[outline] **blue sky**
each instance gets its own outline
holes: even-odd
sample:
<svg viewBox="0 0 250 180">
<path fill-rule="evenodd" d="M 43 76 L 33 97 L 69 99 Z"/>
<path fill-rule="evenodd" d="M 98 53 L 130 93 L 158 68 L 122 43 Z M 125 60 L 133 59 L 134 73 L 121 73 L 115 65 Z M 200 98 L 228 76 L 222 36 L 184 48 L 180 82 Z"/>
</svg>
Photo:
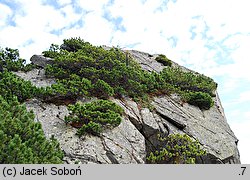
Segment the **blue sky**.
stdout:
<svg viewBox="0 0 250 180">
<path fill-rule="evenodd" d="M 218 91 L 229 123 L 239 140 L 239 146 L 242 163 L 250 163 L 249 147 L 250 129 L 250 80 L 249 71 L 250 63 L 249 59 L 250 35 L 250 27 L 249 23 L 250 11 L 248 10 L 250 3 L 248 0 L 147 0 L 59 0 L 0 0 L 0 46 L 4 47 L 19 48 L 21 57 L 27 60 L 34 54 L 39 54 L 53 43 L 61 44 L 63 39 L 73 37 L 80 37 L 93 44 L 98 45 L 103 45 L 116 46 L 139 50 L 152 53 L 161 53 L 178 63 L 211 77 L 219 84 Z"/>
</svg>

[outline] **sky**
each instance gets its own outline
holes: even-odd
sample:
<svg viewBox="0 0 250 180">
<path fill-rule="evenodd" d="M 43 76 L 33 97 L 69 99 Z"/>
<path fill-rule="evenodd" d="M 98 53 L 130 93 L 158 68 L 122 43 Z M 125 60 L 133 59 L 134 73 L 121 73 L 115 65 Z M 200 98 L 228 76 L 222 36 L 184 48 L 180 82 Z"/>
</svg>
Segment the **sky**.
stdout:
<svg viewBox="0 0 250 180">
<path fill-rule="evenodd" d="M 17 48 L 20 52 L 20 56 L 28 61 L 33 54 L 41 54 L 42 51 L 47 50 L 52 43 L 59 44 L 66 38 L 79 37 L 95 45 L 105 45 L 138 50 L 151 53 L 159 53 L 164 54 L 170 59 L 184 66 L 213 78 L 219 84 L 218 90 L 228 122 L 239 140 L 238 145 L 241 157 L 241 163 L 250 164 L 249 142 L 250 134 L 250 77 L 249 73 L 250 63 L 249 57 L 250 37 L 249 10 L 250 4 L 250 0 L 90 0 L 0 0 L 0 47 L 4 48 L 6 47 Z"/>
</svg>

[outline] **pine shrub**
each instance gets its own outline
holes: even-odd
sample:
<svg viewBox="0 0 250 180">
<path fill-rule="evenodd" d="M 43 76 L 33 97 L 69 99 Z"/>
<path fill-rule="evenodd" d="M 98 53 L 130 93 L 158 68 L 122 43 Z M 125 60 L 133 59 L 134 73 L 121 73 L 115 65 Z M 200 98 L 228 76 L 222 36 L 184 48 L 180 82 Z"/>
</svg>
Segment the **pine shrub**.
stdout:
<svg viewBox="0 0 250 180">
<path fill-rule="evenodd" d="M 6 101 L 1 95 L 0 97 L 0 155 L 0 164 L 31 164 L 58 163 L 62 163 L 63 153 L 60 148 L 58 143 L 53 137 L 49 140 L 46 139 L 42 129 L 40 123 L 34 122 L 34 114 L 27 111 L 25 106 L 19 103 L 16 97 L 14 97 L 10 100 Z"/>
<path fill-rule="evenodd" d="M 212 107 L 214 103 L 212 98 L 208 93 L 198 92 L 188 92 L 184 95 L 185 97 L 187 102 L 190 104 L 197 106 L 201 109 L 207 110 L 211 108 L 209 107 Z"/>
<path fill-rule="evenodd" d="M 159 135 L 159 141 L 163 142 L 164 145 L 154 152 L 151 152 L 147 159 L 149 163 L 153 163 L 160 164 L 164 163 L 171 164 L 195 164 L 195 162 L 196 158 L 202 156 L 206 154 L 206 151 L 201 149 L 201 146 L 199 142 L 195 140 L 192 140 L 188 135 L 184 134 L 185 135 L 179 134 L 172 134 L 166 137 L 160 137 Z"/>
<path fill-rule="evenodd" d="M 95 100 L 97 101 L 89 102 L 90 103 L 81 104 L 77 103 L 73 105 L 69 105 L 68 108 L 70 112 L 69 116 L 65 116 L 65 121 L 68 125 L 69 122 L 73 127 L 79 128 L 77 134 L 80 136 L 86 134 L 84 133 L 89 133 L 95 135 L 99 135 L 102 131 L 104 127 L 114 127 L 118 126 L 121 122 L 122 118 L 121 117 L 123 110 L 120 106 L 116 105 L 115 103 L 108 100 Z"/>
<path fill-rule="evenodd" d="M 171 60 L 168 59 L 165 55 L 161 54 L 159 55 L 155 58 L 156 61 L 164 65 L 165 66 L 170 66 L 170 68 L 172 64 Z"/>
<path fill-rule="evenodd" d="M 102 99 L 108 99 L 109 97 L 114 95 L 114 90 L 109 84 L 102 80 L 98 79 L 98 80 L 93 86 L 92 95 Z"/>
<path fill-rule="evenodd" d="M 89 96 L 90 94 L 91 89 L 93 89 L 91 81 L 85 78 L 81 78 L 80 76 L 73 74 L 71 74 L 69 78 L 60 80 L 58 78 L 57 83 L 51 85 L 44 88 L 43 87 L 38 89 L 37 97 L 41 98 L 42 99 L 46 102 L 53 100 L 53 101 L 57 101 L 57 99 L 68 99 L 74 101 L 79 97 L 84 96 Z"/>
<path fill-rule="evenodd" d="M 20 58 L 19 57 L 19 51 L 16 49 L 6 48 L 3 50 L 4 49 L 0 49 L 0 67 L 1 65 L 4 69 L 5 68 L 10 71 L 16 71 L 21 70 L 24 66 L 25 60 Z"/>
<path fill-rule="evenodd" d="M 0 74 L 0 95 L 6 99 L 12 99 L 13 96 L 16 96 L 20 102 L 22 102 L 35 96 L 36 96 L 39 91 L 36 87 L 32 85 L 30 81 L 26 81 L 18 77 L 14 74 L 11 72 L 5 71 L 1 73 Z"/>
<path fill-rule="evenodd" d="M 4 68 L 5 70 L 10 71 L 24 71 L 26 72 L 31 70 L 35 68 L 36 68 L 36 66 L 32 64 L 26 64 L 26 60 L 19 57 L 19 51 L 18 49 L 14 49 L 6 47 L 5 49 L 1 49 L 0 47 L 0 69 L 2 72 Z"/>
<path fill-rule="evenodd" d="M 141 98 L 147 94 L 158 95 L 168 95 L 172 93 L 178 93 L 182 95 L 184 100 L 202 108 L 211 107 L 212 103 L 209 105 L 205 105 L 206 102 L 209 103 L 210 96 L 215 96 L 214 91 L 217 87 L 217 85 L 211 78 L 191 72 L 185 72 L 179 68 L 171 67 L 172 62 L 164 55 L 160 55 L 155 59 L 166 66 L 159 74 L 153 72 L 151 73 L 144 70 L 129 56 L 129 65 L 126 65 L 126 54 L 117 48 L 111 48 L 110 50 L 106 50 L 101 47 L 94 46 L 87 42 L 79 38 L 72 38 L 70 39 L 65 39 L 63 44 L 60 46 L 56 46 L 52 44 L 49 50 L 44 52 L 45 54 L 55 58 L 55 64 L 46 66 L 46 75 L 56 77 L 61 84 L 59 85 L 67 88 L 65 89 L 73 89 L 76 87 L 66 82 L 70 81 L 70 75 L 73 74 L 91 81 L 92 86 L 90 95 L 104 99 L 108 99 L 109 96 L 121 97 L 125 95 L 134 98 Z M 193 94 L 188 95 L 187 97 L 186 92 L 191 92 L 197 95 L 202 94 L 201 96 L 195 98 Z M 200 103 L 203 99 L 204 102 Z M 210 95 L 208 96 L 202 93 Z"/>
<path fill-rule="evenodd" d="M 58 45 L 54 44 L 51 44 L 51 45 L 48 51 L 43 51 L 43 55 L 46 57 L 53 58 L 57 57 L 59 54 L 59 49 L 60 49 Z"/>
</svg>

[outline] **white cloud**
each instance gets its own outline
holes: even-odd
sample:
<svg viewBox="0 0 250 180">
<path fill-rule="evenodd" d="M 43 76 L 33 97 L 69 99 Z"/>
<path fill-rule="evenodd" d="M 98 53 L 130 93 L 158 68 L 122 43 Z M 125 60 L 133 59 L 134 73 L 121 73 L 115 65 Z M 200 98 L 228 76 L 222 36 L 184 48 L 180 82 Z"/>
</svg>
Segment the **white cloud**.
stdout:
<svg viewBox="0 0 250 180">
<path fill-rule="evenodd" d="M 83 19 L 84 23 L 84 25 L 85 26 L 74 29 L 69 29 L 64 31 L 63 36 L 68 38 L 73 37 L 80 36 L 87 41 L 89 41 L 94 44 L 99 45 L 105 45 L 103 44 L 109 45 L 109 42 L 111 39 L 112 34 L 113 30 L 112 24 L 109 22 L 104 18 L 100 16 L 96 16 L 95 12 L 87 14 Z"/>
<path fill-rule="evenodd" d="M 84 14 L 80 13 L 79 14 L 75 12 L 73 7 L 71 5 L 67 5 L 60 9 L 60 13 L 63 14 L 63 18 L 59 19 L 62 20 L 60 21 L 61 27 L 56 27 L 52 25 L 54 24 L 51 24 L 51 27 L 55 28 L 53 29 L 60 28 L 65 28 L 65 27 L 69 28 L 75 23 L 81 19 L 83 15 Z M 56 19 L 53 19 L 58 21 L 60 20 L 55 18 Z M 54 11 L 56 11 L 55 9 Z M 58 9 L 57 11 L 59 11 Z"/>
<path fill-rule="evenodd" d="M 245 120 L 240 122 L 235 123 L 231 123 L 231 127 L 234 132 L 239 140 L 238 146 L 240 153 L 241 159 L 241 163 L 244 164 L 249 164 L 250 160 L 249 147 L 250 131 L 249 132 L 250 122 L 250 118 L 249 118 Z"/>
<path fill-rule="evenodd" d="M 76 14 L 72 6 L 68 4 L 59 10 L 54 9 L 54 7 L 47 5 L 42 4 L 42 1 L 23 0 L 25 1 L 18 2 L 22 8 L 18 10 L 13 19 L 15 22 L 16 26 L 7 26 L 2 29 L 0 33 L 0 39 L 1 45 L 14 48 L 18 48 L 22 57 L 28 60 L 34 53 L 39 54 L 44 50 L 49 47 L 51 43 L 57 43 L 62 41 L 62 37 L 51 33 L 53 31 L 71 27 L 73 23 L 79 20 L 82 14 Z M 30 40 L 31 44 L 27 44 Z"/>
<path fill-rule="evenodd" d="M 108 0 L 97 0 L 93 1 L 93 0 L 92 1 L 88 0 L 78 0 L 77 2 L 81 8 L 82 8 L 87 11 L 90 11 L 101 12 L 106 4 L 110 1 Z"/>
<path fill-rule="evenodd" d="M 250 104 L 250 89 L 249 91 L 245 91 L 240 93 L 239 97 L 238 102 L 242 103 L 249 102 Z"/>
<path fill-rule="evenodd" d="M 0 3 L 0 13 L 1 11 L 0 16 L 0 20 L 1 18 L 0 25 L 0 30 L 1 28 L 1 27 L 6 25 L 7 19 L 12 13 L 12 11 L 7 5 L 3 4 Z"/>
<path fill-rule="evenodd" d="M 206 73 L 211 75 L 214 76 L 223 76 L 227 77 L 226 83 L 230 86 L 233 87 L 237 88 L 238 82 L 242 82 L 245 81 L 250 82 L 249 69 L 250 65 L 250 61 L 248 60 L 249 54 L 249 49 L 248 51 L 250 44 L 250 36 L 248 35 L 240 34 L 242 35 L 234 35 L 229 38 L 221 45 L 225 46 L 225 50 L 228 54 L 232 62 L 228 62 L 228 64 L 221 64 L 218 60 L 218 65 L 213 67 L 212 69 L 208 65 L 208 68 L 204 68 Z M 216 53 L 215 56 L 213 57 L 216 57 Z"/>
<path fill-rule="evenodd" d="M 99 16 L 99 17 L 94 13 L 90 13 L 85 17 L 84 21 L 86 24 L 86 26 L 84 28 L 84 36 L 95 43 L 99 43 L 104 44 L 109 42 L 111 38 L 112 34 L 113 28 L 110 22 L 104 18 Z M 101 29 L 101 32 L 98 30 Z"/>
<path fill-rule="evenodd" d="M 73 1 L 69 0 L 57 0 L 57 2 L 60 6 L 64 6 L 69 4 Z"/>
</svg>

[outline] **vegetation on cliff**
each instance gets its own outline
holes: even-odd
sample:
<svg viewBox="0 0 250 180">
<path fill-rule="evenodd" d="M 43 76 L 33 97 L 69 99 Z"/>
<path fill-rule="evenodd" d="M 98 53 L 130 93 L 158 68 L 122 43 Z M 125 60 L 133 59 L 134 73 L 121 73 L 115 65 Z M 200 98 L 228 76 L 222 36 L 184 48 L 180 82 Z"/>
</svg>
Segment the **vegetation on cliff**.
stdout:
<svg viewBox="0 0 250 180">
<path fill-rule="evenodd" d="M 172 62 L 163 55 L 159 55 L 155 60 L 166 66 L 160 73 L 144 71 L 130 56 L 128 56 L 118 48 L 113 48 L 106 50 L 101 47 L 94 46 L 87 42 L 79 38 L 73 38 L 69 39 L 65 39 L 62 45 L 58 45 L 52 44 L 48 51 L 44 51 L 43 55 L 54 59 L 54 63 L 45 67 L 47 77 L 56 77 L 56 83 L 47 88 L 38 88 L 32 85 L 30 81 L 25 81 L 19 78 L 11 72 L 20 70 L 25 71 L 31 70 L 36 65 L 26 65 L 24 60 L 20 58 L 18 50 L 7 48 L 4 50 L 0 48 L 0 136 L 2 140 L 0 144 L 0 163 L 62 163 L 63 154 L 56 139 L 46 140 L 40 124 L 34 122 L 34 114 L 26 110 L 25 106 L 19 103 L 34 97 L 41 98 L 44 102 L 54 98 L 60 98 L 71 99 L 73 103 L 78 98 L 84 96 L 96 96 L 99 100 L 83 104 L 76 103 L 68 106 L 70 114 L 65 117 L 65 122 L 70 124 L 74 127 L 79 128 L 77 132 L 79 136 L 86 134 L 99 135 L 106 128 L 110 128 L 118 126 L 121 122 L 123 110 L 122 108 L 109 100 L 110 97 L 122 98 L 127 95 L 140 103 L 150 105 L 150 98 L 154 96 L 176 93 L 181 95 L 183 101 L 196 106 L 204 110 L 209 109 L 213 104 L 212 96 L 218 85 L 212 79 L 205 76 L 191 72 L 184 72 L 180 68 L 172 67 Z M 197 141 L 192 141 L 189 137 L 180 135 L 171 135 L 165 138 L 160 138 L 161 142 L 165 142 L 165 146 L 159 147 L 158 151 L 151 153 L 147 160 L 152 163 L 195 163 L 195 157 L 202 156 L 205 152 L 199 148 L 201 147 Z"/>
<path fill-rule="evenodd" d="M 112 102 L 107 100 L 97 100 L 95 101 L 83 104 L 76 103 L 75 105 L 69 105 L 70 115 L 65 117 L 65 122 L 70 124 L 75 127 L 79 129 L 78 130 L 77 134 L 80 136 L 86 133 L 89 133 L 95 135 L 100 135 L 100 134 L 103 130 L 103 128 L 112 127 L 118 126 L 121 122 L 122 119 L 121 116 L 123 112 L 123 109 L 119 106 Z"/>
<path fill-rule="evenodd" d="M 3 49 L 0 47 L 0 71 L 3 71 L 4 69 L 8 71 L 17 71 L 21 70 L 26 72 L 36 67 L 35 65 L 31 64 L 26 64 L 26 60 L 21 58 L 20 58 L 18 49 L 7 48 Z"/>
<path fill-rule="evenodd" d="M 28 112 L 25 106 L 20 104 L 17 98 L 13 97 L 11 100 L 9 97 L 7 102 L 1 95 L 0 98 L 0 156 L 0 164 L 38 164 L 42 164 L 47 163 L 51 164 L 58 163 L 62 163 L 63 153 L 59 146 L 58 142 L 52 137 L 50 140 L 47 140 L 44 134 L 40 123 L 34 122 L 34 116 L 33 112 Z"/>
<path fill-rule="evenodd" d="M 112 48 L 108 51 L 101 47 L 94 46 L 87 42 L 79 38 L 72 38 L 70 39 L 65 39 L 63 44 L 61 46 L 52 44 L 49 50 L 43 52 L 44 56 L 54 58 L 54 64 L 46 66 L 46 75 L 56 77 L 63 86 L 64 82 L 68 84 L 77 84 L 79 78 L 84 78 L 89 80 L 93 86 L 92 87 L 89 94 L 106 99 L 110 96 L 122 97 L 122 95 L 129 96 L 133 98 L 140 98 L 146 95 L 159 95 L 177 93 L 181 95 L 183 100 L 184 101 L 197 106 L 203 109 L 209 109 L 213 104 L 212 97 L 217 86 L 217 85 L 212 79 L 200 74 L 195 74 L 191 72 L 185 72 L 178 68 L 171 67 L 171 61 L 167 59 L 164 55 L 160 55 L 155 59 L 168 66 L 158 74 L 154 72 L 150 73 L 144 70 L 132 59 L 120 50 L 117 48 Z M 77 78 L 71 78 L 72 73 Z M 79 91 L 76 95 L 76 96 L 81 95 Z"/>
<path fill-rule="evenodd" d="M 166 137 L 158 137 L 160 142 L 162 142 L 164 145 L 158 148 L 158 150 L 153 153 L 152 151 L 147 158 L 148 159 L 149 163 L 166 164 L 164 163 L 173 164 L 195 164 L 197 158 L 206 154 L 205 150 L 201 149 L 201 146 L 199 142 L 191 139 L 188 135 L 184 134 L 185 135 L 177 134 L 172 134 Z"/>
<path fill-rule="evenodd" d="M 161 54 L 159 55 L 154 59 L 158 62 L 161 63 L 165 66 L 171 66 L 172 64 L 171 60 L 168 59 L 165 55 Z"/>
<path fill-rule="evenodd" d="M 31 84 L 31 82 L 24 80 L 18 77 L 10 71 L 24 70 L 25 71 L 35 66 L 26 66 L 23 59 L 19 58 L 18 50 L 7 48 L 5 50 L 0 50 L 0 55 L 0 94 L 0 164 L 39 164 L 50 163 L 48 164 L 62 163 L 62 159 L 64 155 L 56 139 L 55 140 L 52 136 L 50 140 L 46 139 L 40 123 L 34 122 L 35 117 L 33 112 L 27 112 L 25 105 L 19 103 L 39 95 L 40 89 Z"/>
<path fill-rule="evenodd" d="M 14 74 L 11 72 L 5 71 L 1 73 L 0 74 L 0 95 L 7 100 L 11 100 L 14 96 L 16 96 L 20 102 L 24 102 L 24 101 L 33 97 L 39 92 L 39 89 L 32 85 L 30 81 L 26 81 L 18 77 Z"/>
</svg>

